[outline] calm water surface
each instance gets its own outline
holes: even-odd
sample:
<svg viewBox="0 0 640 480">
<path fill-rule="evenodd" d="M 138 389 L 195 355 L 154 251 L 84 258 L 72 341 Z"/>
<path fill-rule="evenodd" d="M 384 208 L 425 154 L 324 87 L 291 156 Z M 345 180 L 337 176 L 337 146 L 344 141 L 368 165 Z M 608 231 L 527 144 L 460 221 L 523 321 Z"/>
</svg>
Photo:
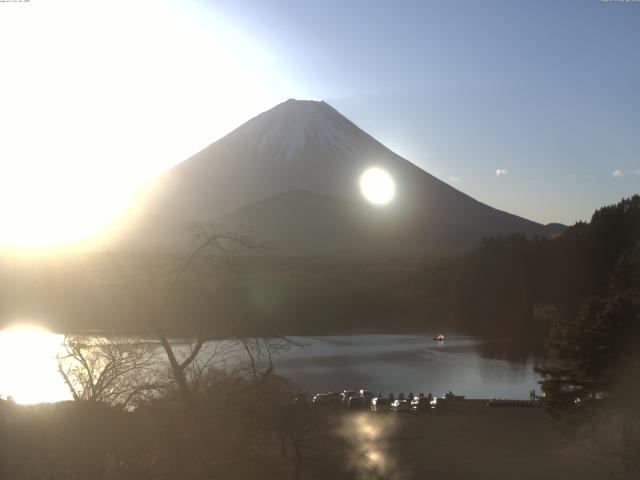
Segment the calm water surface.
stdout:
<svg viewBox="0 0 640 480">
<path fill-rule="evenodd" d="M 533 370 L 534 358 L 521 358 L 517 361 L 489 357 L 487 343 L 473 337 L 448 335 L 444 342 L 435 342 L 430 335 L 350 335 L 303 337 L 289 337 L 305 346 L 291 348 L 274 359 L 277 372 L 291 379 L 309 393 L 364 388 L 385 394 L 405 392 L 442 394 L 450 390 L 470 398 L 528 398 L 530 390 L 537 388 L 537 377 Z M 57 370 L 56 355 L 60 348 L 62 336 L 41 331 L 12 330 L 0 332 L 0 396 L 11 396 L 19 403 L 49 402 L 69 399 L 70 395 Z"/>
<path fill-rule="evenodd" d="M 430 335 L 351 335 L 312 337 L 291 337 L 299 342 L 308 344 L 303 348 L 289 351 L 276 360 L 276 368 L 282 374 L 292 379 L 309 392 L 353 390 L 364 388 L 385 394 L 404 392 L 441 394 L 450 391 L 472 398 L 509 398 L 528 399 L 530 390 L 538 388 L 538 377 L 533 370 L 535 358 L 522 358 L 516 361 L 487 357 L 487 344 L 477 338 L 465 336 L 447 336 L 444 342 L 435 342 Z"/>
</svg>

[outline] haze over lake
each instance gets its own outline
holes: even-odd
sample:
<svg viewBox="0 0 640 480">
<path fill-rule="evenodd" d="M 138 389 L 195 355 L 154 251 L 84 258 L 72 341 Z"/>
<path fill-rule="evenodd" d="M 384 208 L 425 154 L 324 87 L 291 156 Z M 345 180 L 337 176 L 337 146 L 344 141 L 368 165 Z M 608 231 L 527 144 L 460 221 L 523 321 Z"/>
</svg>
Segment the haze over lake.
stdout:
<svg viewBox="0 0 640 480">
<path fill-rule="evenodd" d="M 442 394 L 450 390 L 470 398 L 527 398 L 530 390 L 537 388 L 537 377 L 533 370 L 534 359 L 515 361 L 487 357 L 487 342 L 468 336 L 447 336 L 445 342 L 436 342 L 427 334 L 364 334 L 353 335 L 290 337 L 297 345 L 279 354 L 274 360 L 275 372 L 290 379 L 310 394 L 321 392 L 366 388 L 383 394 L 405 392 Z M 15 330 L 0 332 L 0 344 L 21 349 L 20 342 L 37 342 L 38 349 L 32 355 L 0 375 L 0 395 L 13 397 L 18 403 L 32 403 L 70 399 L 70 395 L 57 370 L 56 353 L 61 349 L 62 335 Z M 241 350 L 225 347 L 223 342 L 211 342 L 201 354 L 205 357 L 216 349 L 227 354 L 217 365 L 232 368 L 242 354 Z M 158 345 L 158 359 L 164 360 Z"/>
</svg>

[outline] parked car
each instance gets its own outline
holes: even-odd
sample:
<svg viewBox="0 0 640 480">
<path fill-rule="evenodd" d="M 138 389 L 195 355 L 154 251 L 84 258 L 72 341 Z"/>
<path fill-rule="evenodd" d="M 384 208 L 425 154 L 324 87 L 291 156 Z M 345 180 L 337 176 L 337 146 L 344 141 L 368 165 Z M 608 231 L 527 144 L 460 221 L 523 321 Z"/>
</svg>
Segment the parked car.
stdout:
<svg viewBox="0 0 640 480">
<path fill-rule="evenodd" d="M 362 388 L 359 392 L 360 397 L 364 399 L 367 403 L 371 401 L 373 398 L 373 394 L 371 391 L 363 389 Z"/>
<path fill-rule="evenodd" d="M 391 403 L 390 408 L 391 411 L 398 412 L 405 412 L 409 411 L 410 407 L 409 401 L 405 400 L 395 400 L 395 401 Z"/>
<path fill-rule="evenodd" d="M 388 398 L 380 397 L 376 397 L 371 400 L 370 407 L 371 412 L 376 413 L 385 412 L 389 410 L 390 403 Z"/>
<path fill-rule="evenodd" d="M 354 391 L 345 390 L 340 394 L 340 398 L 342 402 L 347 403 L 350 397 L 355 396 L 358 394 Z"/>
<path fill-rule="evenodd" d="M 431 407 L 431 403 L 428 397 L 414 397 L 410 405 L 411 410 L 416 411 L 422 411 L 429 410 Z"/>
<path fill-rule="evenodd" d="M 349 398 L 347 402 L 347 408 L 352 409 L 359 409 L 366 408 L 367 404 L 360 396 L 354 395 Z"/>
<path fill-rule="evenodd" d="M 331 397 L 329 394 L 325 393 L 320 393 L 313 396 L 312 402 L 314 406 L 325 406 L 331 404 Z"/>
<path fill-rule="evenodd" d="M 332 403 L 340 403 L 341 401 L 341 393 L 339 392 L 329 392 L 328 395 L 330 396 Z"/>
</svg>

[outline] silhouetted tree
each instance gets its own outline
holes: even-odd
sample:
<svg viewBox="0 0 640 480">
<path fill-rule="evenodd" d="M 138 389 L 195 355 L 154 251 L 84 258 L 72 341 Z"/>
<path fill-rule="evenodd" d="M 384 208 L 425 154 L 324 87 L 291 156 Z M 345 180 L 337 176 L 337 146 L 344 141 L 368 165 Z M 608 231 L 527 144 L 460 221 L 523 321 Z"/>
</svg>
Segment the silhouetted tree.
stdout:
<svg viewBox="0 0 640 480">
<path fill-rule="evenodd" d="M 142 341 L 127 337 L 85 336 L 65 335 L 63 343 L 63 351 L 57 357 L 58 369 L 75 400 L 103 402 L 113 406 L 125 409 L 135 402 L 146 397 L 162 388 L 163 384 L 157 375 L 157 368 L 152 347 Z"/>
<path fill-rule="evenodd" d="M 616 261 L 625 250 L 633 248 L 640 239 L 640 194 L 614 204 L 596 210 L 589 223 L 579 222 L 567 229 L 557 237 L 528 239 L 523 235 L 518 234 L 488 238 L 461 262 L 451 285 L 450 304 L 454 319 L 459 328 L 486 336 L 490 335 L 536 343 L 548 336 L 552 316 L 548 314 L 555 308 L 568 318 L 577 318 L 583 300 L 595 296 L 602 296 L 607 288 L 607 281 Z"/>
<path fill-rule="evenodd" d="M 547 365 L 537 369 L 543 378 L 541 382 L 547 408 L 560 426 L 567 428 L 581 443 L 592 458 L 602 461 L 613 461 L 636 467 L 640 461 L 640 407 L 636 404 L 640 390 L 634 378 L 640 366 L 640 353 L 637 346 L 640 341 L 640 242 L 633 251 L 628 250 L 621 255 L 611 275 L 606 294 L 584 300 L 575 318 L 557 318 L 548 340 L 549 358 Z"/>
<path fill-rule="evenodd" d="M 264 337 L 252 336 L 242 336 L 233 340 L 240 345 L 239 353 L 242 355 L 236 355 L 236 359 L 240 365 L 235 370 L 235 374 L 242 373 L 249 374 L 255 380 L 266 377 L 272 373 L 274 369 L 273 358 L 283 352 L 295 346 L 302 346 L 302 344 L 297 343 L 286 337 L 282 336 L 268 336 Z"/>
<path fill-rule="evenodd" d="M 230 318 L 221 318 L 216 323 L 212 317 L 218 310 L 216 303 L 221 300 L 218 277 L 229 277 L 229 257 L 242 250 L 256 251 L 262 248 L 250 235 L 230 231 L 221 227 L 209 225 L 200 225 L 193 228 L 195 246 L 192 252 L 177 262 L 172 258 L 164 262 L 156 259 L 147 262 L 137 259 L 133 261 L 119 257 L 113 264 L 117 278 L 114 285 L 128 294 L 146 325 L 159 341 L 168 362 L 170 373 L 176 388 L 184 403 L 193 407 L 194 399 L 189 376 L 206 346 L 215 340 L 223 340 L 241 335 L 243 326 L 232 322 Z M 187 340 L 184 344 L 187 348 L 176 348 L 169 337 L 173 334 Z"/>
<path fill-rule="evenodd" d="M 288 441 L 292 449 L 293 453 L 291 460 L 293 471 L 293 479 L 297 480 L 301 478 L 303 463 L 304 458 L 308 441 L 313 437 L 318 435 L 326 430 L 327 426 L 327 419 L 325 414 L 317 409 L 309 408 L 303 405 L 297 405 L 290 403 L 281 406 L 276 427 Z"/>
</svg>

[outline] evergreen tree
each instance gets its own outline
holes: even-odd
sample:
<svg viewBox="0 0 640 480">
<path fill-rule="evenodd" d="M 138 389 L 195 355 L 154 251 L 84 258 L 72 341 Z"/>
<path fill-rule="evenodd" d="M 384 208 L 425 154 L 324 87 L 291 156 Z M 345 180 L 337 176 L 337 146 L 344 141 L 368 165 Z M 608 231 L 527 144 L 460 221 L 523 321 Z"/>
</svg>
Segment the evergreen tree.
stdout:
<svg viewBox="0 0 640 480">
<path fill-rule="evenodd" d="M 458 265 L 450 290 L 451 313 L 459 328 L 471 332 L 477 332 L 485 336 L 498 336 L 535 344 L 549 335 L 550 326 L 546 313 L 550 307 L 563 310 L 565 316 L 575 319 L 585 314 L 583 300 L 595 296 L 603 297 L 608 295 L 607 289 L 609 277 L 616 262 L 626 250 L 631 249 L 640 241 L 640 195 L 635 195 L 616 204 L 601 208 L 594 213 L 589 223 L 578 222 L 554 238 L 527 238 L 523 235 L 511 235 L 488 238 Z"/>
<path fill-rule="evenodd" d="M 627 465 L 640 465 L 640 407 L 638 403 L 639 387 L 637 383 L 637 373 L 640 366 L 640 353 L 638 347 L 640 340 L 640 242 L 633 251 L 628 249 L 620 256 L 611 275 L 606 291 L 602 296 L 590 298 L 582 302 L 578 314 L 573 319 L 557 319 L 548 339 L 548 364 L 537 370 L 543 377 L 541 383 L 548 409 L 560 426 L 567 427 L 580 440 L 589 444 L 589 453 L 597 452 L 599 458 L 614 459 Z"/>
<path fill-rule="evenodd" d="M 558 318 L 552 329 L 548 341 L 548 364 L 536 370 L 544 377 L 541 383 L 548 409 L 556 419 L 566 425 L 570 424 L 575 425 L 581 422 L 585 413 L 591 413 L 591 409 L 604 389 L 606 381 L 606 370 L 600 362 L 604 346 L 607 341 L 598 328 L 596 318 L 602 302 L 596 296 L 582 302 L 577 317 L 570 319 Z"/>
</svg>

